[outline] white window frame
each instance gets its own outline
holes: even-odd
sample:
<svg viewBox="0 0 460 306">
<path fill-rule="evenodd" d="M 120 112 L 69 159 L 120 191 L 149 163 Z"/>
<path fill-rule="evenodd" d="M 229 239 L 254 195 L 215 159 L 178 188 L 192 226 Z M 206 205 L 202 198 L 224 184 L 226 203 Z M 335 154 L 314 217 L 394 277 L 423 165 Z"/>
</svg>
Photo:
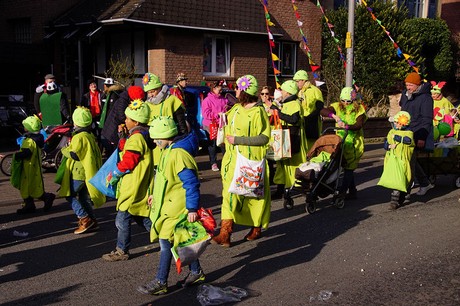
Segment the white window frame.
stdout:
<svg viewBox="0 0 460 306">
<path fill-rule="evenodd" d="M 203 48 L 205 47 L 204 44 L 206 40 L 210 39 L 212 40 L 211 53 L 212 62 L 211 65 L 211 72 L 205 72 L 203 68 L 203 76 L 230 76 L 230 40 L 228 36 L 220 35 L 204 35 Z M 217 61 L 217 46 L 216 39 L 223 39 L 225 42 L 225 54 L 224 58 L 226 70 L 226 72 L 222 73 L 217 71 L 216 65 Z"/>
</svg>

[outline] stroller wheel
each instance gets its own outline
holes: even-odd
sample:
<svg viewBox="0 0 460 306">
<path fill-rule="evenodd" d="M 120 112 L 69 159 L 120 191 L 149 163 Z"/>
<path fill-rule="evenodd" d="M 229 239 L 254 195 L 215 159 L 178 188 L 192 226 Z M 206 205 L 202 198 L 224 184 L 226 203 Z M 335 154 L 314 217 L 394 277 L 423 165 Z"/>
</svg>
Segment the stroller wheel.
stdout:
<svg viewBox="0 0 460 306">
<path fill-rule="evenodd" d="M 285 198 L 283 204 L 284 208 L 287 210 L 292 210 L 294 205 L 294 202 L 292 198 Z"/>
<path fill-rule="evenodd" d="M 310 201 L 312 202 L 306 202 L 305 207 L 306 212 L 311 213 L 309 214 L 313 214 L 314 213 L 316 209 L 316 205 L 315 201 Z"/>
<path fill-rule="evenodd" d="M 335 208 L 342 209 L 344 207 L 345 203 L 345 199 L 342 197 L 338 197 L 334 199 L 333 204 L 333 205 L 337 207 Z"/>
</svg>

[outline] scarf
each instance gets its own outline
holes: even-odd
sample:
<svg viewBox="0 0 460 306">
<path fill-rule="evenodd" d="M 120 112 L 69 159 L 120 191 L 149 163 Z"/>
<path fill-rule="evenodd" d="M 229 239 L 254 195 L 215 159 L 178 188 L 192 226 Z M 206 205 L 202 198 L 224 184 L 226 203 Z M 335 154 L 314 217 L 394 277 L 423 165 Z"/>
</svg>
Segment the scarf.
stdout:
<svg viewBox="0 0 460 306">
<path fill-rule="evenodd" d="M 99 98 L 99 92 L 97 91 L 91 92 L 90 90 L 90 110 L 93 118 L 99 116 L 101 111 L 100 109 Z"/>
</svg>

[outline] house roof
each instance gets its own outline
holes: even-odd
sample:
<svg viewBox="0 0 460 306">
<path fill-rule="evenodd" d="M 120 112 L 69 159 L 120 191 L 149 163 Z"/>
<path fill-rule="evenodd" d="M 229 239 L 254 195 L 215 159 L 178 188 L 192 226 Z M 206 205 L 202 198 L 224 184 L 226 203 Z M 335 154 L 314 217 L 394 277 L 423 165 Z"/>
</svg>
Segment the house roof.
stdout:
<svg viewBox="0 0 460 306">
<path fill-rule="evenodd" d="M 135 22 L 154 25 L 228 32 L 259 33 L 267 34 L 263 7 L 259 0 L 235 0 L 231 1 L 219 0 L 210 1 L 196 0 L 171 1 L 167 0 L 83 0 L 69 11 L 54 22 L 55 26 L 86 24 L 96 21 L 108 25 L 112 23 L 129 22 Z"/>
</svg>

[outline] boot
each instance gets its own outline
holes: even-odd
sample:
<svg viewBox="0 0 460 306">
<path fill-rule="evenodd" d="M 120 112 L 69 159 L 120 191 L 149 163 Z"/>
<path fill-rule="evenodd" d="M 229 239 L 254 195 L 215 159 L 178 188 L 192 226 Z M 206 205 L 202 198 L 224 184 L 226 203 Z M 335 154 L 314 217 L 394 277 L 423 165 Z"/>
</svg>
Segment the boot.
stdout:
<svg viewBox="0 0 460 306">
<path fill-rule="evenodd" d="M 233 220 L 231 219 L 225 219 L 221 221 L 221 227 L 219 235 L 215 236 L 211 241 L 211 243 L 215 244 L 219 244 L 225 247 L 230 247 L 231 235 L 233 227 Z"/>
<path fill-rule="evenodd" d="M 25 199 L 24 200 L 23 206 L 22 208 L 17 210 L 17 214 L 26 214 L 35 212 L 36 208 L 34 203 L 34 199 L 30 197 Z"/>
<path fill-rule="evenodd" d="M 50 210 L 52 206 L 56 196 L 52 193 L 44 193 L 44 194 L 40 199 L 44 201 L 44 209 L 43 207 L 44 212 L 46 212 Z"/>
<path fill-rule="evenodd" d="M 258 239 L 261 237 L 261 227 L 252 227 L 250 231 L 244 238 L 244 240 L 250 241 Z"/>
<path fill-rule="evenodd" d="M 95 224 L 94 220 L 92 219 L 88 216 L 87 216 L 83 218 L 80 218 L 78 223 L 78 227 L 74 232 L 74 234 L 80 234 L 85 232 L 89 229 L 93 227 Z"/>
</svg>

